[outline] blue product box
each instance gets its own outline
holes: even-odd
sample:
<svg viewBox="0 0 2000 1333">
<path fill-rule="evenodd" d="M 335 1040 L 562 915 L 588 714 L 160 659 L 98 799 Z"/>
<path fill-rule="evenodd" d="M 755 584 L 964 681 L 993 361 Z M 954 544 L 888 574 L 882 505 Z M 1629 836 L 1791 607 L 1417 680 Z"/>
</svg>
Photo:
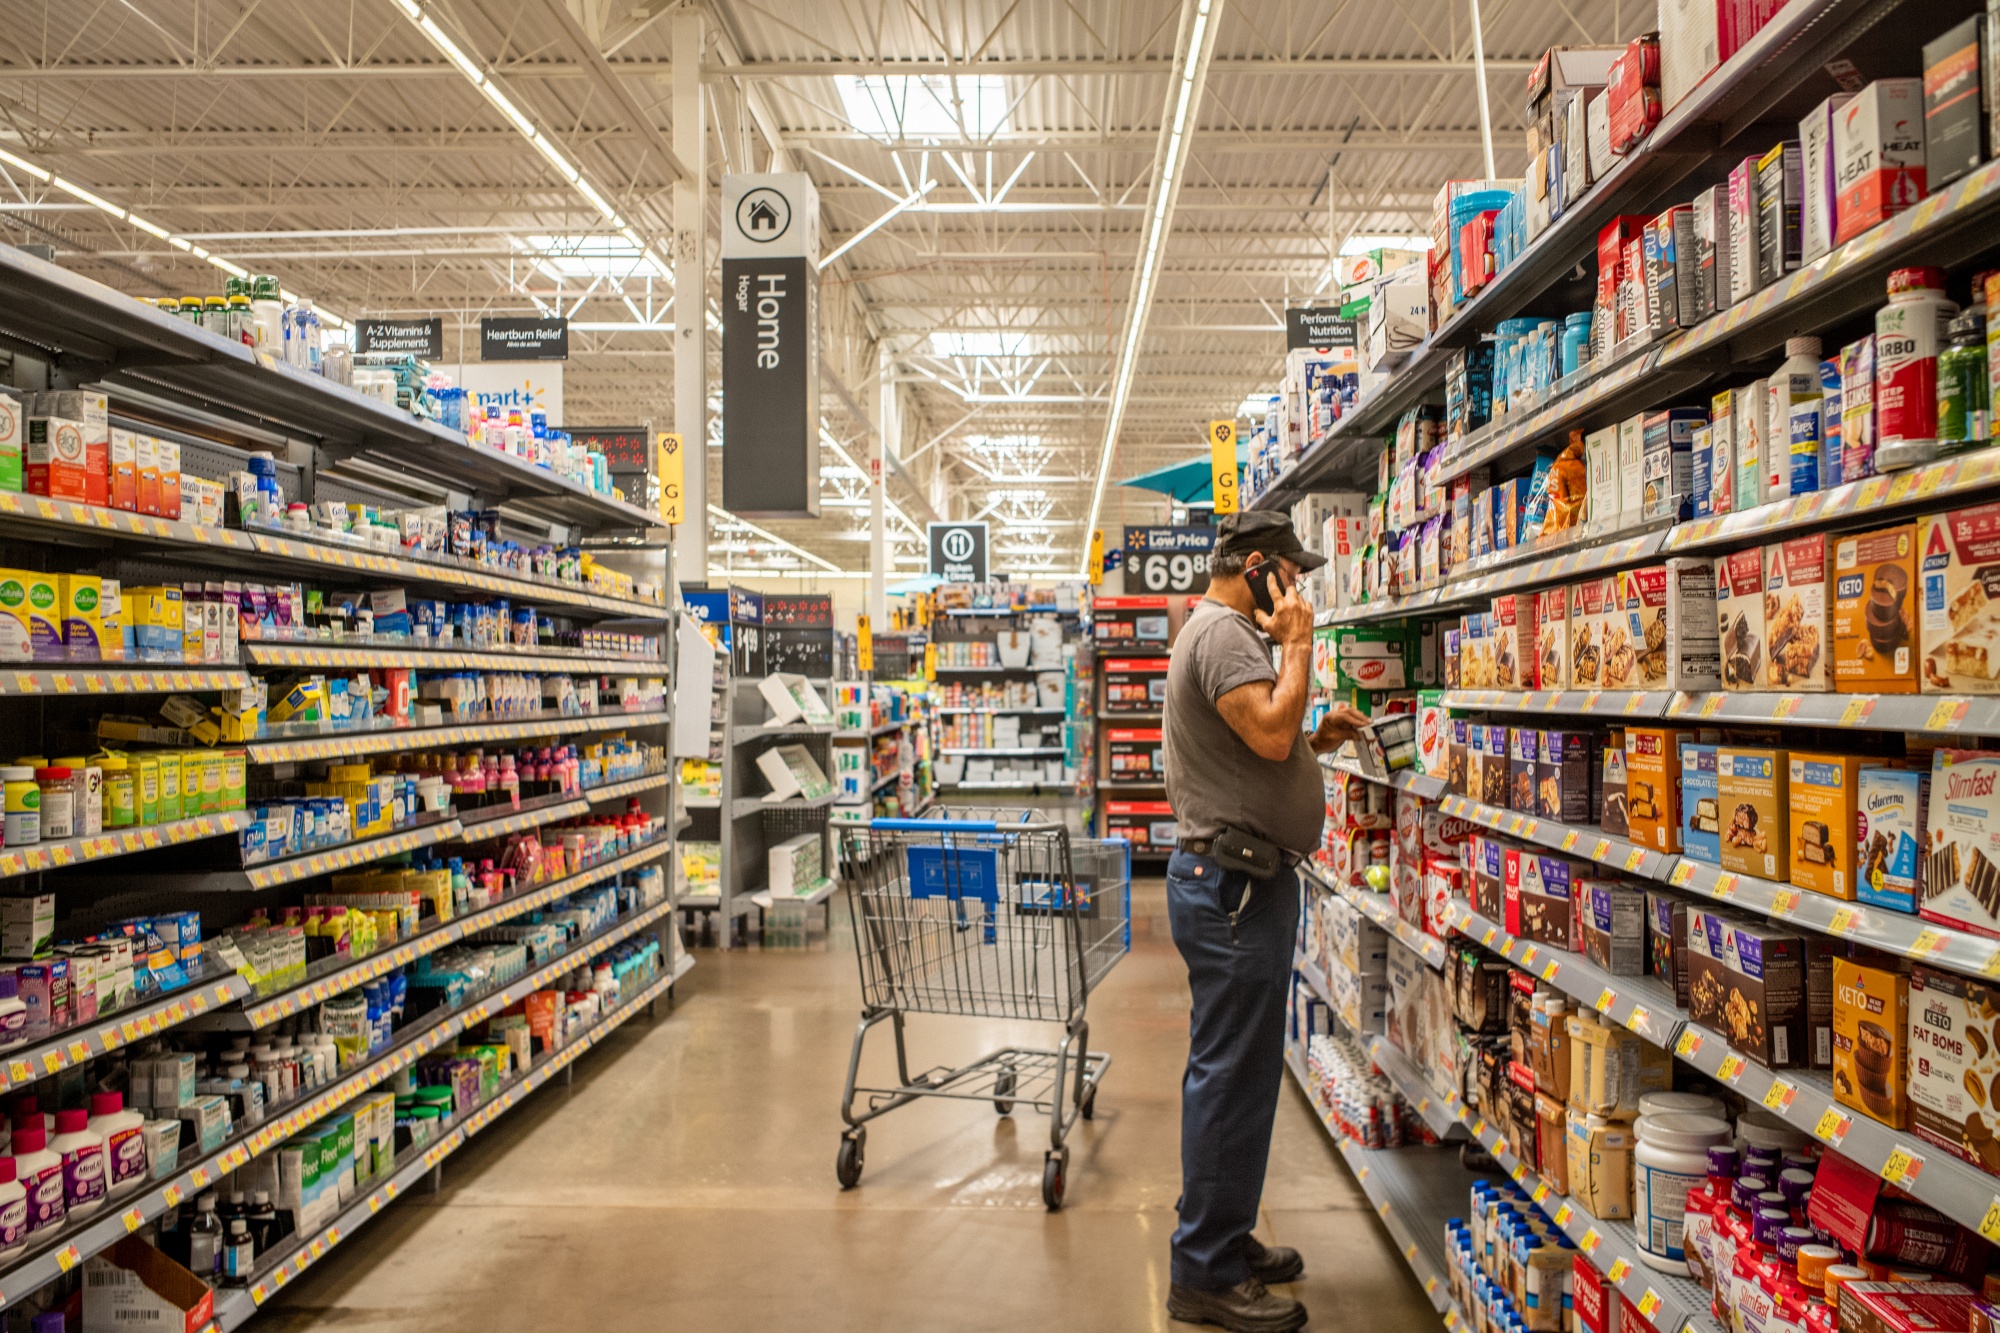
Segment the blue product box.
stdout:
<svg viewBox="0 0 2000 1333">
<path fill-rule="evenodd" d="M 1861 902 L 1907 913 L 1915 913 L 1925 843 L 1930 779 L 1929 771 L 1870 767 L 1861 769 L 1857 785 L 1856 874 L 1857 895 Z"/>
<path fill-rule="evenodd" d="M 1681 835 L 1683 855 L 1704 863 L 1719 865 L 1720 835 L 1717 746 L 1684 741 L 1680 748 L 1682 794 L 1681 805 Z"/>
<path fill-rule="evenodd" d="M 1713 491 L 1711 486 L 1714 453 L 1713 434 L 1709 425 L 1701 425 L 1696 428 L 1692 437 L 1692 469 L 1693 513 L 1696 518 L 1713 516 Z"/>
</svg>

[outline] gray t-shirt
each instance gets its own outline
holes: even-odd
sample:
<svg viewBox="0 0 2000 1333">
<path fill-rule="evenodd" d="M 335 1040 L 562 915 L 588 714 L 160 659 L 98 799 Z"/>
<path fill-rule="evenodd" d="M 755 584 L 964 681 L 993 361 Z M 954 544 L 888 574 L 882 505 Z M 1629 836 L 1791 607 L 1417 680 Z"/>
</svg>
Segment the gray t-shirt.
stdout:
<svg viewBox="0 0 2000 1333">
<path fill-rule="evenodd" d="M 1245 615 L 1206 597 L 1193 608 L 1172 650 L 1163 719 L 1167 795 L 1183 838 L 1213 837 L 1226 827 L 1249 833 L 1297 854 L 1317 849 L 1326 815 L 1322 772 L 1302 730 L 1285 762 L 1263 759 L 1235 733 L 1217 707 L 1218 698 L 1248 683 L 1278 680 L 1268 644 Z"/>
</svg>

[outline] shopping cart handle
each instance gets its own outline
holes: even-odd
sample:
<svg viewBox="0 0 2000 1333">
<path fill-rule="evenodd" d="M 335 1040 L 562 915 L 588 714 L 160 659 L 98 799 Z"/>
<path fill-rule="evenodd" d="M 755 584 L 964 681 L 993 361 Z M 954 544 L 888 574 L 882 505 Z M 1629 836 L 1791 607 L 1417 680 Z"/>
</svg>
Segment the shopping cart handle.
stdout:
<svg viewBox="0 0 2000 1333">
<path fill-rule="evenodd" d="M 867 826 L 873 829 L 889 831 L 932 831 L 936 830 L 989 833 L 998 831 L 1000 826 L 997 822 L 950 819 L 883 818 L 878 817 L 871 820 Z"/>
</svg>

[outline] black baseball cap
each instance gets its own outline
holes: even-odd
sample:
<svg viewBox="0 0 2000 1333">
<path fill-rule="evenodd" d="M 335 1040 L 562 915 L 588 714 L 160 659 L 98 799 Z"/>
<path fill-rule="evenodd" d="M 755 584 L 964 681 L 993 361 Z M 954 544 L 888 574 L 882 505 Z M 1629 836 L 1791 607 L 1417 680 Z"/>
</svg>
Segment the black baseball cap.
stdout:
<svg viewBox="0 0 2000 1333">
<path fill-rule="evenodd" d="M 1307 572 L 1326 564 L 1326 558 L 1306 550 L 1297 536 L 1288 517 L 1273 511 L 1246 511 L 1227 515 L 1218 524 L 1217 556 L 1240 556 L 1255 552 L 1289 559 Z"/>
</svg>

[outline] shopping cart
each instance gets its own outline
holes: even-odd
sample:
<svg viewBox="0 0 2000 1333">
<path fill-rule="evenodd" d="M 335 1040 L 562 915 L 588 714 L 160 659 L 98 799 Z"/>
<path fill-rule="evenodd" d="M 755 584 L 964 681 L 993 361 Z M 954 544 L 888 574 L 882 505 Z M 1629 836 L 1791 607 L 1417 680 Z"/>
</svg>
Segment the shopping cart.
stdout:
<svg viewBox="0 0 2000 1333">
<path fill-rule="evenodd" d="M 1129 843 L 1072 840 L 1061 823 L 1036 819 L 1044 812 L 932 807 L 912 819 L 875 819 L 869 827 L 843 830 L 842 859 L 858 953 L 863 1005 L 847 1072 L 837 1173 L 842 1189 L 854 1187 L 862 1172 L 868 1121 L 924 1096 L 989 1102 L 1005 1117 L 1019 1104 L 1049 1113 L 1051 1145 L 1045 1157 L 1042 1197 L 1051 1211 L 1062 1206 L 1068 1157 L 1066 1136 L 1078 1117 L 1093 1118 L 1095 1093 L 1112 1058 L 1088 1049 L 1087 995 L 1130 948 Z M 1055 1050 L 1007 1046 L 956 1068 L 942 1066 L 911 1076 L 905 1045 L 904 1017 L 908 1012 L 1061 1022 L 1065 1037 Z M 894 1027 L 898 1084 L 892 1087 L 856 1086 L 863 1047 L 870 1029 L 887 1018 Z"/>
</svg>

